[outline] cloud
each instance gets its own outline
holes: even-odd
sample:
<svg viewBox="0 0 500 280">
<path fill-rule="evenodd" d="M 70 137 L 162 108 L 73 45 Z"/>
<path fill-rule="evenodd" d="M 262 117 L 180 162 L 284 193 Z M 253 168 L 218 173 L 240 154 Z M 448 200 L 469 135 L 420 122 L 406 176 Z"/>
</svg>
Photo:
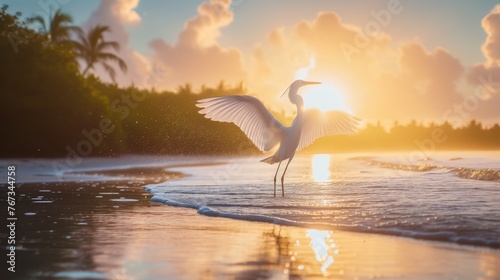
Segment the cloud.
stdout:
<svg viewBox="0 0 500 280">
<path fill-rule="evenodd" d="M 124 47 L 120 53 L 129 65 L 129 72 L 119 78 L 120 84 L 127 82 L 141 83 L 153 67 L 158 67 L 163 74 L 160 79 L 155 80 L 155 86 L 164 89 L 172 89 L 187 82 L 196 87 L 203 85 L 213 86 L 222 80 L 232 84 L 245 81 L 251 93 L 257 95 L 275 110 L 293 108 L 278 97 L 295 77 L 297 70 L 308 66 L 313 59 L 316 63 L 309 70 L 309 79 L 335 85 L 343 95 L 355 114 L 369 120 L 395 120 L 406 121 L 425 118 L 443 120 L 448 110 L 463 102 L 467 95 L 458 88 L 463 89 L 465 69 L 460 60 L 443 47 L 429 49 L 417 39 L 403 42 L 397 41 L 383 30 L 391 22 L 388 16 L 380 23 L 380 14 L 362 27 L 347 23 L 335 12 L 323 11 L 310 20 L 300 20 L 294 25 L 271 28 L 264 42 L 256 42 L 253 51 L 244 62 L 242 53 L 238 49 L 221 46 L 218 42 L 222 29 L 230 25 L 234 19 L 230 0 L 206 0 L 197 7 L 197 15 L 187 21 L 176 43 L 170 43 L 160 38 L 150 41 L 151 55 L 146 57 L 130 49 L 127 26 L 140 23 L 141 18 L 135 11 L 139 0 L 101 1 L 101 5 L 89 20 L 89 24 L 107 24 L 114 30 L 109 39 L 117 40 Z M 486 61 L 469 69 L 467 79 L 474 85 L 480 84 L 476 77 L 497 77 L 500 83 L 500 4 L 484 18 L 482 25 L 488 35 L 482 48 Z M 488 116 L 500 114 L 492 105 L 493 101 L 481 106 L 481 111 L 474 112 L 474 116 Z M 498 104 L 498 95 L 494 101 Z"/>
<path fill-rule="evenodd" d="M 220 29 L 230 24 L 233 20 L 233 14 L 229 8 L 231 3 L 229 0 L 210 0 L 212 1 L 202 3 L 198 8 L 198 15 L 187 22 L 184 29 L 180 35 L 179 38 L 180 45 L 209 47 L 216 44 L 216 40 L 220 35 Z"/>
<path fill-rule="evenodd" d="M 496 63 L 500 62 L 500 5 L 498 5 L 482 20 L 482 26 L 488 35 L 486 41 L 482 47 L 483 52 L 486 58 L 491 62 L 496 62 Z"/>
<path fill-rule="evenodd" d="M 104 10 L 106 13 L 111 14 L 122 22 L 124 23 L 135 24 L 139 23 L 142 19 L 140 17 L 134 9 L 138 6 L 140 0 L 117 0 L 113 1 L 102 1 L 100 6 L 98 10 Z"/>
<path fill-rule="evenodd" d="M 379 118 L 405 120 L 414 119 L 431 119 L 444 121 L 446 111 L 462 101 L 462 95 L 457 89 L 464 73 L 464 67 L 458 58 L 454 57 L 450 52 L 440 47 L 432 51 L 427 50 L 418 40 L 401 44 L 397 49 L 399 53 L 397 63 L 399 70 L 392 73 L 385 73 L 375 80 L 368 98 L 365 108 L 373 118 Z M 373 104 L 382 104 L 377 108 Z"/>
<path fill-rule="evenodd" d="M 456 86 L 463 78 L 464 68 L 460 61 L 449 52 L 441 47 L 429 52 L 419 41 L 398 43 L 382 30 L 367 34 L 363 28 L 345 23 L 335 12 L 321 12 L 312 20 L 302 20 L 290 28 L 272 29 L 268 35 L 267 45 L 259 46 L 255 49 L 249 69 L 250 89 L 258 88 L 257 92 L 267 92 L 272 96 L 279 95 L 294 77 L 297 70 L 307 66 L 312 58 L 316 60 L 316 65 L 309 73 L 309 79 L 316 80 L 335 85 L 343 94 L 355 113 L 366 119 L 379 119 L 407 121 L 424 117 L 442 118 L 445 111 L 462 98 Z M 280 110 L 282 101 L 275 98 L 268 98 Z M 274 83 L 261 76 L 264 71 L 271 76 Z"/>
<path fill-rule="evenodd" d="M 90 17 L 84 25 L 83 28 L 87 30 L 97 25 L 108 25 L 112 31 L 105 34 L 105 40 L 110 41 L 115 41 L 119 43 L 121 47 L 117 54 L 120 57 L 126 62 L 128 69 L 125 74 L 115 65 L 117 75 L 116 80 L 119 85 L 126 86 L 133 84 L 137 86 L 144 87 L 150 86 L 145 82 L 150 75 L 151 67 L 147 58 L 132 49 L 129 44 L 129 35 L 127 29 L 127 25 L 135 25 L 140 23 L 141 19 L 134 9 L 138 6 L 140 0 L 102 0 L 97 10 L 92 13 Z M 110 82 L 109 75 L 101 67 L 97 67 L 95 72 L 102 80 Z"/>
<path fill-rule="evenodd" d="M 500 100 L 500 5 L 496 5 L 482 20 L 482 26 L 487 34 L 486 40 L 482 46 L 482 50 L 486 61 L 477 64 L 469 69 L 468 78 L 469 83 L 475 87 L 474 91 L 470 94 L 471 96 L 475 95 L 478 100 L 482 101 L 480 109 L 476 113 L 476 115 L 487 118 L 491 118 L 500 117 L 500 112 L 499 108 Z"/>
<path fill-rule="evenodd" d="M 150 42 L 150 46 L 154 52 L 152 60 L 161 64 L 164 68 L 168 69 L 168 75 L 161 86 L 165 88 L 171 88 L 180 84 L 189 83 L 195 86 L 206 85 L 213 85 L 222 80 L 229 83 L 235 84 L 245 79 L 245 72 L 241 53 L 235 49 L 225 49 L 217 44 L 217 39 L 220 35 L 220 29 L 230 24 L 233 20 L 233 14 L 230 9 L 231 1 L 227 0 L 210 0 L 201 4 L 198 8 L 198 15 L 186 22 L 184 29 L 180 34 L 177 44 L 172 45 L 161 39 L 156 39 Z"/>
<path fill-rule="evenodd" d="M 268 39 L 270 43 L 274 46 L 279 47 L 283 47 L 285 43 L 284 32 L 284 28 L 277 28 L 272 30 L 271 30 L 268 35 Z"/>
<path fill-rule="evenodd" d="M 333 12 L 320 12 L 313 21 L 302 20 L 292 29 L 292 34 L 297 37 L 307 46 L 316 53 L 323 54 L 330 54 L 324 56 L 331 60 L 344 65 L 354 65 L 361 62 L 362 64 L 366 63 L 366 59 L 370 60 L 370 53 L 374 50 L 387 48 L 391 37 L 381 31 L 367 33 L 360 27 L 355 26 L 343 23 L 339 15 Z"/>
<path fill-rule="evenodd" d="M 473 66 L 469 74 L 468 80 L 471 84 L 476 85 L 480 84 L 480 79 L 488 79 L 486 78 L 494 79 L 500 82 L 500 5 L 494 6 L 494 8 L 482 21 L 482 26 L 487 34 L 486 40 L 482 47 L 482 50 L 486 61 Z"/>
<path fill-rule="evenodd" d="M 405 44 L 400 48 L 401 52 L 400 62 L 402 78 L 407 82 L 416 86 L 420 94 L 428 95 L 429 97 L 434 98 L 433 104 L 441 103 L 445 106 L 457 101 L 461 98 L 459 94 L 456 90 L 457 86 L 464 73 L 464 68 L 459 59 L 453 56 L 446 50 L 440 47 L 431 52 L 427 51 L 421 43 L 415 42 Z"/>
</svg>

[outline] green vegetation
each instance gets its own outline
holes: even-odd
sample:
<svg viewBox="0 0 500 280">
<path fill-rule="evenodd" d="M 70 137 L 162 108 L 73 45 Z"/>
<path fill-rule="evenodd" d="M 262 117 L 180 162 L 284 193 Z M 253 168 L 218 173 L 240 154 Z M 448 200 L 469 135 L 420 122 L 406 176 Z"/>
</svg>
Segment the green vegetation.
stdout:
<svg viewBox="0 0 500 280">
<path fill-rule="evenodd" d="M 447 122 L 438 125 L 433 123 L 429 125 L 418 124 L 414 121 L 405 125 L 401 125 L 396 122 L 388 131 L 379 124 L 369 124 L 356 135 L 348 136 L 339 136 L 327 137 L 320 139 L 313 145 L 305 150 L 308 152 L 322 152 L 363 151 L 396 151 L 401 150 L 412 151 L 416 150 L 425 155 L 436 150 L 496 150 L 500 149 L 500 126 L 497 124 L 488 128 L 483 128 L 480 123 L 473 120 L 468 125 L 458 128 L 454 128 Z"/>
<path fill-rule="evenodd" d="M 105 26 L 97 26 L 86 35 L 71 25 L 71 17 L 58 10 L 46 24 L 42 18 L 22 22 L 19 14 L 14 15 L 7 13 L 7 6 L 0 9 L 0 101 L 0 116 L 3 121 L 3 137 L 0 157 L 32 157 L 117 155 L 123 153 L 172 154 L 246 154 L 258 152 L 256 148 L 237 127 L 231 124 L 211 122 L 198 113 L 195 104 L 198 99 L 222 95 L 241 94 L 245 92 L 242 85 L 229 87 L 222 82 L 215 88 L 202 87 L 201 92 L 195 92 L 189 84 L 182 86 L 175 92 L 139 89 L 135 87 L 121 88 L 114 84 L 105 84 L 93 75 L 83 75 L 96 64 L 102 63 L 113 78 L 115 73 L 108 61 L 117 62 L 122 70 L 126 69 L 125 63 L 109 50 L 118 50 L 119 44 L 105 40 L 105 33 L 111 30 Z M 424 126 L 413 123 L 405 126 L 395 125 L 388 133 L 380 125 L 369 125 L 356 135 L 328 137 L 320 140 L 305 151 L 316 152 L 411 149 L 500 149 L 500 129 L 499 125 L 486 129 L 476 122 L 472 122 L 466 127 L 455 129 L 448 124 Z M 71 41 L 70 32 L 75 32 L 80 42 Z M 85 69 L 79 69 L 78 58 L 86 62 Z M 41 28 L 38 32 L 31 28 L 35 25 Z"/>
<path fill-rule="evenodd" d="M 89 69 L 93 69 L 97 64 L 101 63 L 106 71 L 108 72 L 113 81 L 115 81 L 116 71 L 106 61 L 113 61 L 117 63 L 122 71 L 126 72 L 127 67 L 124 61 L 113 53 L 107 52 L 107 49 L 113 49 L 117 52 L 120 48 L 118 43 L 114 41 L 105 41 L 104 37 L 104 33 L 110 31 L 110 27 L 98 25 L 88 31 L 88 34 L 84 34 L 82 30 L 78 30 L 79 43 L 78 41 L 73 42 L 76 56 L 84 60 L 87 66 L 81 74 L 85 76 Z"/>
<path fill-rule="evenodd" d="M 70 36 L 72 31 L 78 30 L 78 27 L 73 26 L 69 25 L 72 23 L 72 17 L 69 15 L 64 13 L 59 9 L 50 17 L 48 22 L 45 22 L 45 19 L 40 15 L 30 18 L 27 22 L 38 24 L 40 27 L 39 32 L 47 37 L 49 43 L 55 45 L 70 42 Z"/>
<path fill-rule="evenodd" d="M 71 48 L 66 44 L 48 44 L 48 37 L 27 27 L 27 23 L 20 22 L 19 15 L 11 15 L 7 13 L 5 5 L 0 11 L 0 89 L 2 101 L 0 105 L 0 116 L 3 121 L 3 135 L 1 156 L 40 156 L 61 155 L 65 145 L 80 140 L 82 129 L 95 126 L 101 117 L 110 114 L 109 105 L 106 97 L 96 90 L 80 73 Z M 101 150 L 113 149 L 119 143 L 118 135 L 114 134 L 102 145 Z"/>
</svg>

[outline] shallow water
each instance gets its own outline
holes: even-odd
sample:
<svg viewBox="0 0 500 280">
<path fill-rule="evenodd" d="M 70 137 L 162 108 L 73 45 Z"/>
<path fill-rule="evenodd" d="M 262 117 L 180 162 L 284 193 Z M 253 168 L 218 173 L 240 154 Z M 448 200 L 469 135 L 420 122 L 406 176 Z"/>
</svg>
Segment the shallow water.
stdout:
<svg viewBox="0 0 500 280">
<path fill-rule="evenodd" d="M 281 198 L 281 189 L 278 176 L 277 198 L 273 197 L 273 178 L 277 165 L 271 166 L 261 163 L 255 157 L 226 159 L 229 163 L 216 166 L 178 168 L 174 170 L 190 174 L 187 178 L 146 186 L 154 196 L 152 200 L 171 205 L 198 209 L 199 214 L 289 225 L 325 227 L 336 229 L 378 233 L 432 240 L 500 248 L 500 183 L 497 179 L 500 169 L 500 152 L 448 152 L 435 154 L 430 158 L 414 160 L 415 156 L 402 154 L 386 154 L 356 155 L 352 154 L 332 155 L 310 155 L 297 156 L 290 165 L 285 181 L 285 198 Z M 463 176 L 459 170 L 466 170 L 475 176 Z"/>
<path fill-rule="evenodd" d="M 499 225 L 498 188 L 500 183 L 490 174 L 498 174 L 500 153 L 436 153 L 422 160 L 411 161 L 403 154 L 299 155 L 290 165 L 286 180 L 286 196 L 273 197 L 272 179 L 276 167 L 258 162 L 263 157 L 163 157 L 127 156 L 116 158 L 90 158 L 65 173 L 55 172 L 51 166 L 53 160 L 0 160 L 0 168 L 15 163 L 19 172 L 17 177 L 18 257 L 16 279 L 195 279 L 199 278 L 282 279 L 333 277 L 339 279 L 498 279 L 499 250 L 484 247 L 498 247 Z M 347 231 L 361 231 L 444 241 L 439 243 L 370 234 L 351 233 Z M 467 177 L 457 173 L 464 168 L 479 176 Z M 164 169 L 178 171 L 187 175 L 162 172 Z M 482 247 L 461 246 L 455 243 L 475 244 Z M 157 201 L 182 207 L 172 207 L 152 202 Z M 262 221 L 267 223 L 252 223 L 238 220 Z M 1 192 L 0 201 L 5 202 L 5 192 Z M 299 225 L 304 227 L 288 227 L 279 224 Z M 144 190 L 145 185 L 155 196 Z M 225 217 L 209 218 L 204 215 Z"/>
<path fill-rule="evenodd" d="M 63 181 L 84 182 L 117 179 L 110 173 L 100 174 L 92 171 L 115 169 L 163 168 L 184 173 L 188 177 L 145 186 L 154 195 L 152 200 L 170 205 L 197 209 L 199 214 L 246 220 L 267 222 L 279 224 L 378 233 L 432 240 L 500 248 L 500 152 L 436 152 L 422 159 L 417 153 L 374 153 L 319 155 L 299 155 L 290 163 L 285 180 L 285 198 L 281 197 L 280 177 L 283 170 L 282 165 L 278 176 L 277 197 L 273 198 L 273 178 L 277 165 L 271 166 L 258 161 L 264 157 L 176 157 L 126 156 L 119 158 L 90 158 L 67 170 L 53 170 L 53 160 L 0 160 L 1 168 L 11 164 L 18 166 L 18 182 L 42 182 Z M 46 193 L 41 189 L 37 197 L 32 198 L 36 203 L 53 204 L 51 200 L 43 198 Z M 130 203 L 128 197 L 113 197 L 117 202 Z M 109 193 L 98 193 L 95 198 L 106 199 Z M 135 174 L 139 182 L 150 174 Z M 114 194 L 128 186 L 121 185 Z"/>
</svg>

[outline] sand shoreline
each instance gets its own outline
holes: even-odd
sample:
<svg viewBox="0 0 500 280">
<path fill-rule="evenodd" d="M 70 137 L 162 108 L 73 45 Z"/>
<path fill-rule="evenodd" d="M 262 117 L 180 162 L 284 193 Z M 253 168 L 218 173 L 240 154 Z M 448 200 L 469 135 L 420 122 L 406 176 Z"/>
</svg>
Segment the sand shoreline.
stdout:
<svg viewBox="0 0 500 280">
<path fill-rule="evenodd" d="M 125 175 L 125 180 L 78 183 L 70 182 L 23 184 L 19 189 L 20 194 L 18 208 L 20 212 L 18 234 L 18 269 L 13 279 L 237 279 L 281 279 L 308 278 L 361 279 L 379 278 L 391 279 L 500 279 L 500 251 L 491 249 L 373 234 L 296 227 L 203 216 L 192 209 L 179 208 L 150 201 L 151 195 L 142 188 L 145 184 L 156 182 L 159 178 L 163 180 L 178 178 L 181 174 L 158 170 L 118 170 L 100 172 L 107 175 L 118 176 Z M 140 178 L 136 181 L 129 181 L 129 177 Z"/>
</svg>

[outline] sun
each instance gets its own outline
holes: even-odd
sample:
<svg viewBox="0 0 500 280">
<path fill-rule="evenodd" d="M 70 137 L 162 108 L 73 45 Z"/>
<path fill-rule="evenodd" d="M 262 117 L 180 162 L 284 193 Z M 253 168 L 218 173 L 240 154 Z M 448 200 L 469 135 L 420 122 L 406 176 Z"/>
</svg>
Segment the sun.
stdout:
<svg viewBox="0 0 500 280">
<path fill-rule="evenodd" d="M 340 90 L 334 86 L 330 84 L 322 84 L 309 86 L 303 88 L 301 94 L 304 100 L 304 109 L 310 109 L 314 108 L 319 110 L 324 111 L 340 110 L 352 114 L 352 109 L 347 103 L 344 96 Z"/>
</svg>

